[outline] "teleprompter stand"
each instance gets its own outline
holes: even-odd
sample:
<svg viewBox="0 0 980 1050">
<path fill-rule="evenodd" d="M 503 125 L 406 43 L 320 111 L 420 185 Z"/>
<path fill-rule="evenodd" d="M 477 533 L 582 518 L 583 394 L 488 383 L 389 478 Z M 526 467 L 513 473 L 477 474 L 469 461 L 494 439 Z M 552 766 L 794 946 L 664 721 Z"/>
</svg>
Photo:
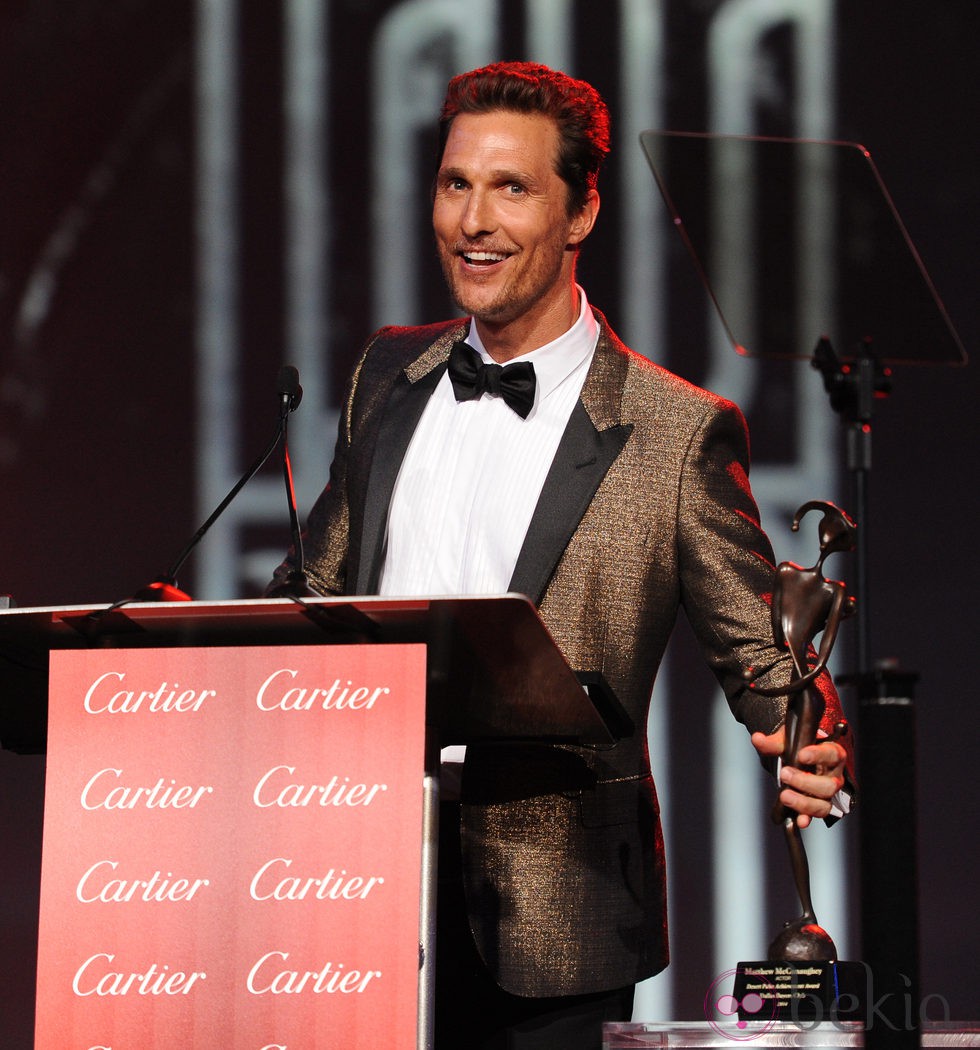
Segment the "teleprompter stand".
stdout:
<svg viewBox="0 0 980 1050">
<path fill-rule="evenodd" d="M 45 751 L 48 702 L 48 657 L 53 650 L 224 647 L 424 644 L 426 651 L 426 718 L 417 1046 L 432 1047 L 435 961 L 435 905 L 439 799 L 439 753 L 442 746 L 494 740 L 530 740 L 608 747 L 624 729 L 623 717 L 607 693 L 585 688 L 559 652 L 531 603 L 519 595 L 489 598 L 369 598 L 160 603 L 132 603 L 106 610 L 83 607 L 0 610 L 0 745 L 23 754 Z"/>
<path fill-rule="evenodd" d="M 821 373 L 832 406 L 844 422 L 854 513 L 859 526 L 856 570 L 857 672 L 839 680 L 858 687 L 857 743 L 862 901 L 862 954 L 879 998 L 887 1001 L 885 1023 L 868 1029 L 868 1044 L 910 1049 L 919 1045 L 918 1025 L 904 1017 L 905 1003 L 918 1000 L 918 938 L 913 673 L 873 665 L 870 640 L 869 501 L 873 405 L 889 393 L 896 364 L 965 365 L 966 352 L 865 147 L 850 142 L 648 131 L 639 136 L 675 230 L 681 235 L 726 341 L 743 357 L 807 361 Z M 704 190 L 716 186 L 713 200 Z"/>
</svg>

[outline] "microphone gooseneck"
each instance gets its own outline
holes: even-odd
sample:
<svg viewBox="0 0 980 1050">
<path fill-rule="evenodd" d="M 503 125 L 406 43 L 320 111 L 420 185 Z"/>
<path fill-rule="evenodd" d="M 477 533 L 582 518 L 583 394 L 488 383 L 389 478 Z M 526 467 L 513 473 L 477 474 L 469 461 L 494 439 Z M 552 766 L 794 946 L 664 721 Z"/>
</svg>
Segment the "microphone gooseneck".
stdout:
<svg viewBox="0 0 980 1050">
<path fill-rule="evenodd" d="M 288 414 L 298 406 L 302 397 L 302 388 L 299 384 L 297 372 L 294 392 L 290 398 L 288 411 L 283 407 L 282 430 L 283 449 L 282 468 L 290 521 L 292 548 L 294 567 L 275 584 L 266 590 L 266 597 L 286 597 L 302 603 L 303 598 L 317 596 L 317 592 L 309 586 L 305 571 L 302 532 L 298 516 L 288 443 Z"/>
<path fill-rule="evenodd" d="M 190 601 L 192 597 L 177 586 L 177 574 L 191 553 L 238 493 L 264 465 L 281 440 L 285 441 L 288 415 L 298 407 L 302 397 L 302 388 L 299 382 L 299 371 L 293 366 L 285 365 L 280 369 L 277 380 L 277 391 L 279 398 L 279 416 L 273 438 L 265 449 L 246 471 L 185 546 L 166 573 L 138 591 L 128 600 L 135 601 Z M 284 470 L 287 475 L 287 490 L 290 500 L 290 518 L 295 538 L 299 534 L 298 519 L 296 513 L 287 451 L 284 458 Z M 302 561 L 301 548 L 296 548 L 300 553 L 300 570 L 302 574 Z"/>
</svg>

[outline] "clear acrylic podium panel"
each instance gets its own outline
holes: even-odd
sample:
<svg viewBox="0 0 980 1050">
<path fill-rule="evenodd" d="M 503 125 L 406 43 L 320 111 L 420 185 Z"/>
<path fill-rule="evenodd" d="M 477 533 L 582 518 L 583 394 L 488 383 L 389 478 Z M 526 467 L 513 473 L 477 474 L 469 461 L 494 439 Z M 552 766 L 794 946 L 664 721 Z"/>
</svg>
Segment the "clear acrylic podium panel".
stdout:
<svg viewBox="0 0 980 1050">
<path fill-rule="evenodd" d="M 864 1025 L 859 1022 L 822 1023 L 809 1026 L 787 1022 L 745 1022 L 744 1029 L 737 1029 L 733 1021 L 730 1034 L 721 1025 L 715 1026 L 702 1022 L 682 1022 L 666 1023 L 636 1022 L 604 1025 L 603 1050 L 636 1050 L 658 1048 L 685 1050 L 744 1046 L 768 1048 L 779 1047 L 802 1047 L 811 1050 L 831 1050 L 835 1048 L 859 1048 L 865 1045 Z M 980 1022 L 951 1022 L 947 1023 L 926 1023 L 921 1030 L 921 1044 L 922 1048 L 957 1047 L 980 1047 Z"/>
</svg>

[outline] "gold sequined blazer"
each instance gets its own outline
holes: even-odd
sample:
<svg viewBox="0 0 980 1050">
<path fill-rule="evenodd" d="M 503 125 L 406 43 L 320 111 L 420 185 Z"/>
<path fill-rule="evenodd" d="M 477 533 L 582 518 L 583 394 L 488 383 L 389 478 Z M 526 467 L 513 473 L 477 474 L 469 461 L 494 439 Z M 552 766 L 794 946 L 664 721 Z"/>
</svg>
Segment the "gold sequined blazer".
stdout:
<svg viewBox="0 0 980 1050">
<path fill-rule="evenodd" d="M 752 730 L 772 731 L 782 720 L 782 703 L 747 693 L 740 673 L 745 666 L 770 668 L 763 685 L 789 675 L 787 656 L 774 648 L 767 594 L 772 585 L 772 555 L 748 484 L 747 426 L 735 405 L 690 384 L 623 346 L 599 312 L 600 335 L 594 359 L 544 486 L 508 589 L 529 596 L 573 669 L 601 673 L 637 727 L 634 734 L 602 753 L 556 748 L 470 746 L 466 755 L 461 822 L 464 878 L 472 930 L 481 955 L 504 990 L 527 996 L 582 994 L 623 986 L 657 973 L 667 962 L 664 855 L 658 807 L 644 733 L 653 682 L 677 614 L 682 606 L 738 720 Z M 328 595 L 377 593 L 389 501 L 400 465 L 428 397 L 444 372 L 451 344 L 465 335 L 465 321 L 414 328 L 384 328 L 371 339 L 348 385 L 328 486 L 310 513 L 305 544 L 307 574 L 314 588 Z"/>
</svg>

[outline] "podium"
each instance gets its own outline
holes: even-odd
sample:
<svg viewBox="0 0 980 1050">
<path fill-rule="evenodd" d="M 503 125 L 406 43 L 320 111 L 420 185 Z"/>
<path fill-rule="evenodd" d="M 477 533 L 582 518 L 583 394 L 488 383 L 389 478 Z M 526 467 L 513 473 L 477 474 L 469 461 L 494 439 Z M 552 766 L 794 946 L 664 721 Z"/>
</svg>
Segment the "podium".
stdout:
<svg viewBox="0 0 980 1050">
<path fill-rule="evenodd" d="M 264 1047 L 287 1045 L 290 1024 L 330 1046 L 330 1025 L 345 1033 L 345 1044 L 379 1045 L 379 1020 L 390 1004 L 402 1027 L 389 1045 L 404 1045 L 409 1027 L 419 1048 L 432 1046 L 440 747 L 452 744 L 521 740 L 606 748 L 629 728 L 608 693 L 587 690 L 562 657 L 530 602 L 518 595 L 483 598 L 372 598 L 128 604 L 108 610 L 78 607 L 0 611 L 0 744 L 7 750 L 48 754 L 39 938 L 37 1047 L 67 1045 L 66 1036 L 106 1047 L 138 1024 L 141 1047 L 201 1043 Z"/>
</svg>

